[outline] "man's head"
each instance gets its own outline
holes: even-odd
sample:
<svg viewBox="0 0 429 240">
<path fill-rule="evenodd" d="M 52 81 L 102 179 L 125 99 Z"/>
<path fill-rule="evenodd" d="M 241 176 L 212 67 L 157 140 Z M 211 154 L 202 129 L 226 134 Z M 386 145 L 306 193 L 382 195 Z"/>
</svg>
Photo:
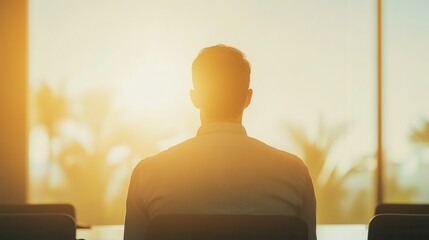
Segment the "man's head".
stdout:
<svg viewBox="0 0 429 240">
<path fill-rule="evenodd" d="M 202 50 L 192 64 L 192 76 L 194 88 L 191 92 L 191 97 L 194 105 L 201 110 L 201 116 L 210 121 L 241 121 L 243 110 L 249 105 L 252 95 L 252 91 L 249 87 L 251 69 L 249 63 L 242 52 L 235 48 L 223 45 L 218 45 L 209 47 Z"/>
</svg>

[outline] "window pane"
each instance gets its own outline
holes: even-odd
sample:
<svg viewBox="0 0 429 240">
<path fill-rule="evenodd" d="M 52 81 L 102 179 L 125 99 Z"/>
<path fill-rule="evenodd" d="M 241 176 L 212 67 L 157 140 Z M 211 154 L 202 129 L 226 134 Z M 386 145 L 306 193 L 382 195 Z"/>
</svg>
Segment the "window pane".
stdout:
<svg viewBox="0 0 429 240">
<path fill-rule="evenodd" d="M 429 2 L 425 0 L 406 1 L 390 0 L 384 2 L 384 81 L 385 85 L 384 126 L 384 139 L 386 162 L 386 174 L 385 178 L 386 190 L 386 201 L 393 202 L 428 202 L 429 196 L 429 190 L 426 184 L 429 180 L 429 109 L 428 105 L 429 99 L 429 73 L 428 69 L 429 61 Z"/>
<path fill-rule="evenodd" d="M 373 174 L 376 133 L 375 124 L 375 4 L 371 1 L 334 0 L 324 1 L 301 0 L 297 1 L 196 1 L 139 1 L 81 1 L 30 1 L 30 141 L 30 200 L 34 202 L 71 202 L 77 206 L 79 221 L 93 224 L 122 223 L 128 182 L 131 170 L 139 160 L 156 153 L 194 135 L 199 125 L 198 113 L 188 99 L 191 82 L 191 63 L 201 48 L 220 43 L 235 46 L 245 53 L 252 65 L 251 86 L 254 90 L 254 98 L 243 119 L 249 134 L 275 147 L 295 153 L 306 161 L 314 180 L 317 194 L 319 223 L 340 223 L 367 222 L 373 211 L 374 203 Z"/>
</svg>

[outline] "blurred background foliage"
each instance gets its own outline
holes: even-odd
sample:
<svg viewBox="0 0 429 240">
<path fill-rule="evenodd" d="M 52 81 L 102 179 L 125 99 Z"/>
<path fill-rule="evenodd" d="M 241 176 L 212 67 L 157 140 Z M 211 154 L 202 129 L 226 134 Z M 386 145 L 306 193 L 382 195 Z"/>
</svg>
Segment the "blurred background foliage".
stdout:
<svg viewBox="0 0 429 240">
<path fill-rule="evenodd" d="M 155 132 L 145 125 L 145 119 L 135 119 L 131 121 L 125 113 L 112 111 L 113 90 L 105 89 L 90 91 L 77 99 L 68 99 L 62 90 L 55 91 L 52 87 L 44 83 L 38 89 L 31 89 L 30 100 L 35 108 L 30 127 L 42 127 L 48 140 L 47 154 L 44 162 L 43 177 L 32 179 L 32 189 L 37 190 L 35 201 L 46 202 L 69 202 L 76 206 L 79 220 L 84 223 L 99 224 L 123 224 L 126 196 L 130 174 L 136 163 L 143 157 L 158 151 L 157 143 L 169 135 Z"/>
<path fill-rule="evenodd" d="M 371 156 L 364 156 L 360 158 L 349 160 L 350 164 L 346 170 L 339 171 L 338 164 L 346 159 L 334 159 L 333 165 L 329 167 L 328 160 L 332 151 L 347 131 L 347 124 L 341 124 L 337 126 L 330 127 L 321 119 L 319 123 L 317 134 L 314 138 L 310 138 L 308 133 L 302 128 L 289 126 L 287 129 L 298 148 L 301 156 L 305 162 L 313 179 L 316 194 L 318 221 L 320 223 L 343 223 L 364 222 L 368 217 L 368 211 L 355 212 L 355 214 L 349 214 L 354 211 L 351 209 L 344 211 L 346 207 L 342 204 L 347 197 L 350 191 L 355 191 L 360 189 L 347 189 L 346 184 L 347 180 L 357 174 L 362 173 L 372 173 L 371 165 L 374 160 Z M 351 200 L 353 208 L 371 209 L 373 204 L 371 199 L 367 199 L 373 194 L 361 194 Z"/>
</svg>

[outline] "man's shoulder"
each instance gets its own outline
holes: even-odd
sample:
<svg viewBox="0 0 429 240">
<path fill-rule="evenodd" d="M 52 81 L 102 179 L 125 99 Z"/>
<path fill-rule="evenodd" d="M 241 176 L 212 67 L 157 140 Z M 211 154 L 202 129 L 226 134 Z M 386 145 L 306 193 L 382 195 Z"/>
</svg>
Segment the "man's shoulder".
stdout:
<svg viewBox="0 0 429 240">
<path fill-rule="evenodd" d="M 195 141 L 195 138 L 190 138 L 165 150 L 159 152 L 153 155 L 147 157 L 139 161 L 135 169 L 140 168 L 147 168 L 154 167 L 169 159 L 171 159 L 170 156 L 180 154 L 180 152 L 185 151 L 185 149 L 189 149 L 194 141 Z"/>
<path fill-rule="evenodd" d="M 290 164 L 293 164 L 306 169 L 307 168 L 304 162 L 301 158 L 294 154 L 290 152 L 283 150 L 277 148 L 267 144 L 257 139 L 249 137 L 249 138 L 253 143 L 254 144 L 259 146 L 254 148 L 256 152 L 257 151 L 262 151 L 264 154 L 269 155 L 274 158 L 279 160 L 280 161 L 287 161 L 289 165 Z"/>
</svg>

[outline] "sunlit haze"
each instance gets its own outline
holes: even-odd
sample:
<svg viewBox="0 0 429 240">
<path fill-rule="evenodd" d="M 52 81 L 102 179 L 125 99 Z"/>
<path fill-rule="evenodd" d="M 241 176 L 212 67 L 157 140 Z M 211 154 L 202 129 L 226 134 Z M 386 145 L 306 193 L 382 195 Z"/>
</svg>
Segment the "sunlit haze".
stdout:
<svg viewBox="0 0 429 240">
<path fill-rule="evenodd" d="M 191 0 L 183 1 L 151 0 L 145 1 L 83 0 L 29 1 L 29 75 L 30 87 L 34 93 L 45 83 L 70 104 L 69 111 L 55 126 L 58 134 L 47 132 L 42 123 L 30 122 L 30 171 L 35 183 L 31 183 L 32 201 L 52 201 L 67 193 L 59 193 L 50 198 L 41 195 L 44 173 L 51 171 L 49 185 L 63 186 L 67 174 L 60 163 L 46 171 L 49 156 L 60 159 L 63 145 L 71 140 L 81 143 L 85 152 L 96 151 L 94 146 L 107 141 L 106 137 L 118 122 L 134 127 L 144 140 L 142 152 L 133 152 L 133 147 L 125 141 L 113 146 L 104 157 L 110 161 L 124 163 L 122 156 L 129 156 L 131 163 L 115 174 L 110 179 L 123 179 L 119 176 L 127 176 L 137 161 L 194 136 L 199 126 L 199 114 L 190 101 L 189 92 L 192 88 L 191 63 L 202 48 L 220 43 L 239 48 L 246 56 L 252 67 L 251 86 L 254 92 L 252 102 L 244 114 L 243 124 L 249 135 L 280 149 L 295 153 L 306 160 L 304 144 L 297 135 L 303 135 L 317 147 L 335 141 L 331 149 L 326 150 L 326 163 L 315 181 L 322 186 L 334 175 L 340 180 L 359 164 L 358 173 L 345 181 L 343 194 L 341 207 L 351 211 L 358 196 L 368 206 L 374 205 L 373 174 L 376 146 L 376 32 L 375 1 L 332 0 L 326 1 L 302 0 L 254 1 L 232 1 L 228 0 L 206 1 Z M 427 92 L 429 87 L 427 66 L 429 62 L 429 1 L 410 1 L 386 0 L 385 27 L 385 123 L 387 155 L 394 161 L 400 162 L 411 156 L 414 148 L 409 139 L 410 131 L 429 116 Z M 363 212 L 338 219 L 339 222 L 365 221 L 372 213 Z M 85 114 L 85 96 L 92 93 L 102 94 L 104 98 L 89 99 L 94 109 L 91 114 Z M 103 129 L 98 136 L 85 121 L 103 121 L 98 124 Z M 112 182 L 107 195 L 127 185 Z M 97 118 L 105 107 L 109 121 Z M 120 221 L 103 215 L 108 223 Z M 88 222 L 101 220 L 87 217 Z M 102 105 L 112 101 L 109 106 Z"/>
</svg>

